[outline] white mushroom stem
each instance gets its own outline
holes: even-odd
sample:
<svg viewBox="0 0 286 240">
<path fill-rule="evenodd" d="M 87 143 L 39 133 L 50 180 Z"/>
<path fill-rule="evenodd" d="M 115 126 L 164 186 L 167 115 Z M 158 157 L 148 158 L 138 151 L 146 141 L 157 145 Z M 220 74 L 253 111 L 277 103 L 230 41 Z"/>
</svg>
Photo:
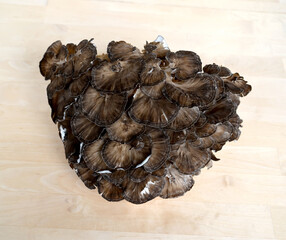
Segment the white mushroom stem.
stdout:
<svg viewBox="0 0 286 240">
<path fill-rule="evenodd" d="M 60 131 L 61 139 L 64 143 L 65 140 L 67 129 L 65 128 L 61 125 L 60 126 Z"/>
<path fill-rule="evenodd" d="M 80 163 L 82 154 L 82 151 L 83 143 L 80 143 L 80 149 L 79 158 L 77 159 L 77 163 Z"/>
<path fill-rule="evenodd" d="M 103 170 L 101 171 L 96 172 L 100 174 L 111 173 L 111 171 L 107 170 Z"/>
<path fill-rule="evenodd" d="M 142 195 L 147 194 L 151 194 L 150 193 L 149 189 L 150 185 L 154 185 L 155 183 L 156 182 L 149 181 L 146 185 L 144 189 L 139 193 Z"/>
<path fill-rule="evenodd" d="M 146 163 L 147 163 L 149 159 L 151 156 L 150 154 L 146 159 L 136 166 L 135 168 L 138 168 L 142 166 Z"/>
</svg>

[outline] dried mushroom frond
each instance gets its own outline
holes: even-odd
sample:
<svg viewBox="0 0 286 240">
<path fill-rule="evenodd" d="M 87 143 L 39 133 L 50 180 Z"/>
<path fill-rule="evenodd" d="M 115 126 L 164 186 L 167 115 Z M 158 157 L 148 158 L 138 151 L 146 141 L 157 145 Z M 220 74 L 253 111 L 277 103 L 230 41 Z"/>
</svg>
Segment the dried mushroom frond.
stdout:
<svg viewBox="0 0 286 240">
<path fill-rule="evenodd" d="M 104 62 L 99 66 L 93 68 L 92 73 L 92 78 L 91 85 L 99 91 L 114 93 L 119 93 L 127 91 L 132 89 L 136 86 L 139 81 L 139 73 L 141 69 L 141 59 L 136 59 L 134 60 L 124 61 L 108 62 Z"/>
<path fill-rule="evenodd" d="M 140 75 L 141 80 L 141 84 L 144 86 L 150 86 L 158 84 L 158 83 L 163 81 L 166 77 L 165 71 L 161 69 L 160 65 L 162 61 L 158 58 L 154 57 L 150 57 L 146 60 L 145 60 L 143 68 Z"/>
<path fill-rule="evenodd" d="M 215 99 L 217 86 L 216 87 L 216 82 L 212 76 L 208 74 L 198 74 L 193 78 L 191 78 L 184 81 L 178 81 L 174 79 L 168 78 L 167 77 L 168 81 L 166 81 L 165 87 L 163 90 L 165 96 L 171 101 L 176 102 L 179 106 L 186 107 L 191 107 L 195 106 L 204 107 L 212 103 L 213 100 Z"/>
<path fill-rule="evenodd" d="M 106 142 L 102 150 L 102 156 L 105 162 L 110 168 L 115 169 L 121 168 L 126 169 L 124 170 L 131 168 L 129 167 L 134 167 L 144 161 L 149 154 L 150 156 L 150 143 L 149 139 L 145 137 L 146 138 L 143 138 L 137 139 L 130 143 L 121 143 L 114 141 L 110 141 L 110 140 Z"/>
<path fill-rule="evenodd" d="M 142 57 L 142 54 L 139 49 L 124 41 L 119 41 L 117 42 L 113 41 L 111 42 L 110 42 L 107 48 L 108 57 L 109 57 L 111 61 L 120 60 L 126 60 L 140 58 Z"/>
<path fill-rule="evenodd" d="M 165 178 L 165 184 L 160 196 L 163 198 L 173 198 L 178 197 L 183 195 L 193 187 L 194 183 L 194 181 L 192 175 L 181 174 L 173 164 L 169 164 L 167 168 L 166 167 L 167 171 Z"/>
<path fill-rule="evenodd" d="M 48 48 L 39 64 L 41 74 L 51 81 L 47 87 L 48 102 L 51 108 L 51 118 L 58 126 L 58 130 L 64 146 L 66 157 L 71 168 L 73 168 L 83 183 L 90 189 L 98 188 L 98 193 L 107 201 L 120 201 L 124 199 L 135 204 L 142 204 L 159 196 L 163 198 L 175 198 L 183 195 L 193 187 L 195 178 L 204 167 L 210 168 L 214 161 L 220 160 L 213 153 L 221 150 L 227 141 L 238 140 L 242 121 L 236 112 L 240 102 L 240 97 L 246 96 L 251 90 L 251 86 L 237 73 L 233 73 L 226 67 L 214 63 L 203 66 L 200 57 L 192 51 L 181 51 L 171 52 L 163 36 L 158 36 L 156 40 L 146 43 L 143 51 L 124 41 L 113 41 L 108 44 L 107 53 L 98 55 L 92 40 L 83 40 L 78 44 L 69 43 L 65 45 L 60 41 L 56 41 Z"/>
<path fill-rule="evenodd" d="M 175 77 L 180 80 L 185 80 L 195 76 L 197 73 L 202 71 L 202 63 L 199 56 L 195 53 L 190 51 L 177 51 L 176 53 L 170 52 L 166 57 L 169 63 L 172 70 L 175 74 Z"/>
<path fill-rule="evenodd" d="M 107 126 L 112 124 L 120 118 L 123 113 L 127 100 L 127 94 L 107 94 L 99 92 L 90 86 L 86 91 L 85 94 L 81 95 L 80 103 L 82 111 L 89 119 L 95 123 L 100 126 Z"/>
<path fill-rule="evenodd" d="M 176 116 L 178 112 L 179 108 L 178 106 L 172 103 L 166 99 L 153 99 L 143 94 L 134 99 L 133 103 L 129 112 L 130 117 L 135 121 L 139 123 L 145 124 L 152 127 L 161 128 L 167 126 Z"/>
<path fill-rule="evenodd" d="M 115 141 L 124 142 L 128 142 L 133 138 L 140 135 L 145 130 L 145 126 L 138 123 L 134 121 L 125 113 L 123 113 L 123 115 L 118 120 L 108 127 L 106 129 L 110 138 L 111 139 Z"/>
<path fill-rule="evenodd" d="M 164 38 L 160 35 L 154 40 L 155 41 L 148 43 L 148 41 L 144 47 L 145 51 L 147 54 L 151 53 L 155 54 L 158 58 L 165 58 L 166 56 L 170 51 L 170 50 Z"/>
</svg>

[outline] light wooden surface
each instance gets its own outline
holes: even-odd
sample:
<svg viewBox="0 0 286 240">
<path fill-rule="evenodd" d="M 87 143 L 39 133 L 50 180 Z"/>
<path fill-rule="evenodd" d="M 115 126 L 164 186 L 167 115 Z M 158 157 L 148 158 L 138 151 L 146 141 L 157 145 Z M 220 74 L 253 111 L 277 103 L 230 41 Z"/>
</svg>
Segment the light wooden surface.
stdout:
<svg viewBox="0 0 286 240">
<path fill-rule="evenodd" d="M 0 0 L 0 191 L 0 240 L 77 239 L 174 239 L 217 240 L 286 239 L 286 81 L 286 0 L 279 0 L 202 0 L 198 1 L 138 0 L 89 0 L 83 1 L 63 0 Z M 104 52 L 109 40 L 125 40 L 141 48 L 146 41 L 154 40 L 158 34 L 163 34 L 172 50 L 193 50 L 199 54 L 204 64 L 216 62 L 242 74 L 253 85 L 253 91 L 241 102 L 239 113 L 244 121 L 241 138 L 238 142 L 229 143 L 218 155 L 221 159 L 209 170 L 205 170 L 195 180 L 195 187 L 183 197 L 169 200 L 157 199 L 143 205 L 133 205 L 127 202 L 110 203 L 101 198 L 96 191 L 87 190 L 66 163 L 62 144 L 58 136 L 57 129 L 50 119 L 50 111 L 46 97 L 46 83 L 39 72 L 38 63 L 47 47 L 54 41 L 59 39 L 66 43 L 94 37 L 99 53 Z"/>
</svg>

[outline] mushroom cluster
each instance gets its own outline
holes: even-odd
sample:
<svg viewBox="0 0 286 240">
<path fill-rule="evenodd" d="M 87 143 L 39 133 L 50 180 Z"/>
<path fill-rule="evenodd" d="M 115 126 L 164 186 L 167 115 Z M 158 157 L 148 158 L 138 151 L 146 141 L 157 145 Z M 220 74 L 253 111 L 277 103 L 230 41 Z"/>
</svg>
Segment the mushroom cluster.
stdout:
<svg viewBox="0 0 286 240">
<path fill-rule="evenodd" d="M 48 101 L 51 108 L 51 119 L 57 124 L 60 136 L 63 142 L 66 156 L 70 165 L 88 188 L 93 189 L 97 188 L 100 195 L 108 201 L 119 201 L 124 199 L 132 203 L 141 204 L 157 197 L 172 198 L 180 196 L 191 189 L 194 184 L 193 176 L 199 174 L 202 168 L 211 166 L 212 161 L 218 161 L 213 152 L 221 150 L 225 143 L 239 138 L 242 121 L 236 112 L 241 97 L 247 95 L 251 90 L 251 86 L 237 73 L 233 73 L 226 67 L 210 64 L 203 67 L 199 56 L 191 51 L 171 52 L 163 37 L 159 36 L 156 40 L 145 45 L 143 52 L 125 41 L 109 42 L 107 49 L 107 54 L 97 55 L 96 47 L 91 41 L 83 40 L 77 45 L 71 43 L 64 45 L 59 41 L 54 42 L 46 51 L 40 63 L 40 71 L 46 80 L 51 80 L 47 88 Z"/>
</svg>

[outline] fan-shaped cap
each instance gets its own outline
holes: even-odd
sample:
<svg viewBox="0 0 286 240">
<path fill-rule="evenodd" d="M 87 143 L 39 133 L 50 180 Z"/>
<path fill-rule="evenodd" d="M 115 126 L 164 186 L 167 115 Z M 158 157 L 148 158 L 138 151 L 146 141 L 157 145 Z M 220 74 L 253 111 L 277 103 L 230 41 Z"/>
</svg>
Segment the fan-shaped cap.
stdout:
<svg viewBox="0 0 286 240">
<path fill-rule="evenodd" d="M 214 103 L 219 100 L 223 97 L 225 93 L 225 89 L 224 82 L 220 77 L 216 75 L 212 75 L 212 76 L 214 79 L 216 83 L 216 94 L 215 98 L 213 102 Z"/>
<path fill-rule="evenodd" d="M 231 124 L 233 128 L 233 131 L 230 139 L 229 140 L 229 141 L 238 140 L 240 136 L 241 132 L 239 129 L 239 127 L 241 127 L 242 120 L 238 115 L 238 114 L 234 113 L 236 114 L 233 114 L 229 120 L 229 121 Z"/>
<path fill-rule="evenodd" d="M 191 175 L 186 175 L 181 173 L 175 168 L 173 164 L 169 164 L 167 168 L 166 169 L 167 171 L 165 179 L 165 184 L 163 189 L 162 190 L 160 197 L 165 198 L 173 198 L 178 197 L 184 195 L 184 193 L 188 191 L 193 187 L 194 183 L 194 181 Z"/>
<path fill-rule="evenodd" d="M 130 176 L 129 176 L 131 181 L 138 183 L 143 181 L 148 177 L 150 173 L 146 171 L 145 171 L 144 167 L 138 167 L 130 171 Z"/>
<path fill-rule="evenodd" d="M 95 59 L 97 52 L 96 47 L 90 42 L 94 39 L 92 39 L 89 41 L 85 39 L 86 40 L 82 40 L 77 46 L 73 57 L 73 65 L 74 73 L 72 73 L 76 76 L 86 71 L 90 68 L 91 68 L 93 64 L 93 60 Z"/>
<path fill-rule="evenodd" d="M 170 52 L 166 57 L 169 62 L 171 67 L 175 73 L 175 77 L 180 80 L 185 80 L 195 76 L 197 73 L 202 71 L 202 63 L 199 56 L 195 53 L 190 51 L 177 51 L 176 53 Z"/>
<path fill-rule="evenodd" d="M 140 88 L 143 93 L 147 96 L 153 99 L 159 99 L 164 97 L 162 91 L 163 87 L 164 89 L 165 83 L 164 81 L 161 82 L 155 85 L 151 86 L 141 86 Z"/>
<path fill-rule="evenodd" d="M 218 123 L 217 126 L 216 131 L 211 136 L 215 141 L 215 143 L 224 143 L 228 140 L 229 140 L 232 134 L 233 130 L 233 126 L 228 122 L 223 122 L 225 123 Z"/>
<path fill-rule="evenodd" d="M 86 91 L 81 97 L 80 103 L 83 112 L 89 119 L 97 124 L 97 125 L 102 126 L 110 125 L 116 121 L 120 118 L 124 110 L 127 101 L 127 97 L 126 93 L 122 94 L 109 94 L 101 93 L 90 86 Z"/>
<path fill-rule="evenodd" d="M 62 68 L 64 63 L 66 62 L 67 52 L 68 52 L 66 47 L 58 40 L 50 45 L 46 51 L 42 59 L 39 64 L 41 74 L 45 77 L 46 80 L 51 79 L 52 75 L 59 71 L 59 68 Z"/>
<path fill-rule="evenodd" d="M 103 62 L 100 66 L 92 68 L 92 78 L 91 85 L 95 88 L 100 91 L 107 92 L 118 93 L 133 89 L 139 81 L 139 73 L 141 69 L 142 64 L 140 59 L 134 59 L 136 60 L 124 61 L 118 61 L 110 63 L 111 62 Z"/>
<path fill-rule="evenodd" d="M 216 95 L 216 83 L 214 79 L 211 75 L 207 74 L 197 74 L 195 77 L 184 81 L 177 81 L 167 78 L 165 86 L 163 90 L 164 95 L 171 101 L 175 102 L 183 107 L 202 106 L 207 105 L 213 101 Z"/>
<path fill-rule="evenodd" d="M 170 50 L 164 38 L 160 35 L 154 41 L 149 43 L 147 42 L 145 46 L 144 47 L 146 53 L 151 53 L 155 54 L 158 58 L 165 58 L 166 56 L 170 51 Z"/>
<path fill-rule="evenodd" d="M 180 131 L 175 131 L 171 130 L 167 129 L 169 130 L 165 130 L 166 135 L 170 138 L 169 139 L 171 145 L 177 143 L 181 143 L 185 141 L 186 139 L 186 130 Z"/>
<path fill-rule="evenodd" d="M 243 80 L 245 79 L 237 73 L 233 74 L 230 77 L 223 79 L 226 87 L 226 90 L 231 92 L 234 94 L 238 94 L 241 96 L 245 96 L 250 92 L 252 88 L 251 85 L 247 84 L 247 81 Z"/>
<path fill-rule="evenodd" d="M 226 97 L 225 97 L 220 100 L 216 102 L 217 103 L 210 107 L 204 112 L 208 120 L 208 122 L 213 123 L 217 123 L 227 121 L 230 117 L 235 111 L 237 107 L 231 100 L 230 98 Z"/>
<path fill-rule="evenodd" d="M 220 72 L 220 68 L 217 64 L 213 63 L 214 64 L 208 64 L 203 67 L 203 71 L 206 73 L 211 74 L 219 74 Z"/>
<path fill-rule="evenodd" d="M 129 141 L 136 136 L 140 135 L 144 130 L 145 129 L 144 125 L 142 125 L 134 121 L 125 113 L 123 113 L 122 116 L 118 120 L 108 127 L 106 129 L 111 140 L 122 142 L 127 142 Z"/>
<path fill-rule="evenodd" d="M 143 68 L 141 74 L 140 73 L 141 84 L 144 86 L 149 86 L 157 84 L 165 79 L 166 77 L 164 70 L 162 70 L 160 66 L 161 62 L 161 60 L 160 59 L 153 56 L 153 55 L 149 55 L 151 56 L 146 60 L 144 62 Z"/>
<path fill-rule="evenodd" d="M 69 89 L 71 96 L 76 97 L 77 97 L 86 89 L 91 78 L 90 73 L 91 75 L 91 71 L 87 71 L 87 72 L 83 74 L 76 78 L 72 79 L 71 83 L 70 84 L 68 89 Z"/>
<path fill-rule="evenodd" d="M 148 172 L 153 172 L 159 169 L 164 164 L 168 157 L 170 151 L 169 138 L 165 135 L 163 131 L 159 130 L 152 130 L 148 132 L 148 134 L 151 139 L 151 146 L 152 146 L 151 150 L 151 154 L 147 162 L 143 165 L 145 170 Z"/>
<path fill-rule="evenodd" d="M 170 124 L 168 127 L 169 128 L 175 131 L 181 131 L 185 129 L 189 128 L 196 122 L 197 122 L 200 116 L 200 111 L 198 107 L 191 107 L 193 108 L 185 107 L 180 107 L 178 113 L 175 118 Z"/>
<path fill-rule="evenodd" d="M 103 175 L 104 178 L 112 183 L 117 186 L 120 186 L 125 178 L 127 177 L 127 172 L 123 169 L 119 169 L 121 168 L 115 170 L 111 170 L 113 171 L 109 173 Z"/>
<path fill-rule="evenodd" d="M 227 68 L 223 66 L 218 66 L 217 64 L 213 63 L 214 64 L 209 64 L 204 66 L 203 69 L 204 72 L 210 74 L 217 75 L 221 77 L 227 77 L 232 75 L 231 71 Z"/>
<path fill-rule="evenodd" d="M 85 142 L 86 143 L 91 142 L 99 138 L 101 133 L 103 130 L 102 128 L 98 126 L 87 118 L 84 114 L 79 112 L 80 113 L 75 114 L 71 121 L 71 125 L 74 136 L 76 136 L 81 142 Z"/>
<path fill-rule="evenodd" d="M 217 126 L 218 125 L 207 123 L 202 127 L 200 128 L 196 128 L 196 135 L 201 138 L 204 138 L 209 136 L 216 132 Z"/>
<path fill-rule="evenodd" d="M 205 150 L 196 147 L 190 146 L 192 145 L 187 142 L 185 143 L 180 145 L 177 151 L 177 156 L 175 159 L 175 164 L 179 171 L 184 174 L 194 174 L 200 170 L 202 168 L 208 163 L 210 159 L 210 155 L 209 151 Z"/>
<path fill-rule="evenodd" d="M 85 144 L 83 147 L 82 152 L 83 158 L 86 164 L 92 171 L 97 172 L 108 170 L 108 171 L 112 170 L 106 165 L 107 164 L 103 161 L 101 153 L 105 140 L 103 139 L 99 139 L 90 144 Z"/>
<path fill-rule="evenodd" d="M 113 41 L 108 44 L 107 51 L 109 58 L 113 61 L 120 59 L 121 60 L 126 60 L 138 58 L 142 57 L 142 54 L 139 49 L 124 41 L 119 41 L 117 42 Z"/>
<path fill-rule="evenodd" d="M 69 120 L 66 120 L 58 123 L 58 127 L 59 135 L 64 145 L 66 159 L 68 159 L 73 155 L 79 156 L 80 150 L 80 142 L 76 139 L 72 133 L 72 131 L 70 125 Z"/>
<path fill-rule="evenodd" d="M 93 171 L 88 168 L 87 167 L 80 164 L 73 164 L 73 168 L 74 168 L 76 173 L 78 176 L 82 181 L 85 185 L 87 187 L 90 189 L 95 189 L 96 186 L 97 176 L 94 176 Z"/>
<path fill-rule="evenodd" d="M 51 81 L 47 87 L 47 93 L 48 99 L 51 99 L 53 95 L 56 91 L 62 90 L 65 86 L 66 82 L 66 78 L 62 75 L 58 74 L 56 75 L 52 75 L 51 80 Z"/>
<path fill-rule="evenodd" d="M 51 115 L 52 120 L 55 122 L 65 120 L 65 114 L 66 110 L 70 107 L 75 100 L 70 94 L 69 92 L 63 89 L 58 91 L 57 91 L 52 95 L 51 99 L 48 99 L 49 104 L 52 110 Z"/>
<path fill-rule="evenodd" d="M 99 181 L 98 182 L 98 191 L 100 195 L 104 198 L 109 201 L 118 201 L 123 200 L 123 190 L 119 187 L 113 184 L 109 181 L 103 178 Z"/>
<path fill-rule="evenodd" d="M 150 145 L 150 141 L 147 137 L 143 137 L 143 138 L 136 140 L 135 140 L 131 143 L 121 143 L 114 141 L 109 140 L 105 144 L 102 150 L 102 156 L 105 162 L 110 168 L 115 169 L 119 168 L 128 169 L 132 166 L 135 166 L 142 162 L 150 154 L 151 149 Z"/>
<path fill-rule="evenodd" d="M 152 127 L 161 128 L 166 126 L 174 119 L 177 114 L 179 107 L 173 104 L 164 98 L 156 100 L 150 98 L 144 94 L 138 94 L 135 98 L 129 112 L 130 117 L 136 122 L 145 124 Z"/>
<path fill-rule="evenodd" d="M 123 195 L 126 200 L 133 203 L 137 204 L 141 204 L 153 199 L 158 196 L 159 196 L 163 188 L 165 183 L 163 178 L 161 177 L 157 177 L 152 175 L 148 175 L 148 177 L 143 181 L 138 183 L 131 181 L 125 181 L 124 186 L 125 189 Z"/>
<path fill-rule="evenodd" d="M 222 77 L 227 77 L 232 75 L 232 72 L 227 67 L 221 66 L 220 65 L 220 69 L 219 76 Z"/>
<path fill-rule="evenodd" d="M 68 59 L 69 59 L 74 55 L 76 51 L 77 45 L 76 45 L 72 43 L 68 43 L 66 46 L 66 47 L 68 51 Z"/>
</svg>

